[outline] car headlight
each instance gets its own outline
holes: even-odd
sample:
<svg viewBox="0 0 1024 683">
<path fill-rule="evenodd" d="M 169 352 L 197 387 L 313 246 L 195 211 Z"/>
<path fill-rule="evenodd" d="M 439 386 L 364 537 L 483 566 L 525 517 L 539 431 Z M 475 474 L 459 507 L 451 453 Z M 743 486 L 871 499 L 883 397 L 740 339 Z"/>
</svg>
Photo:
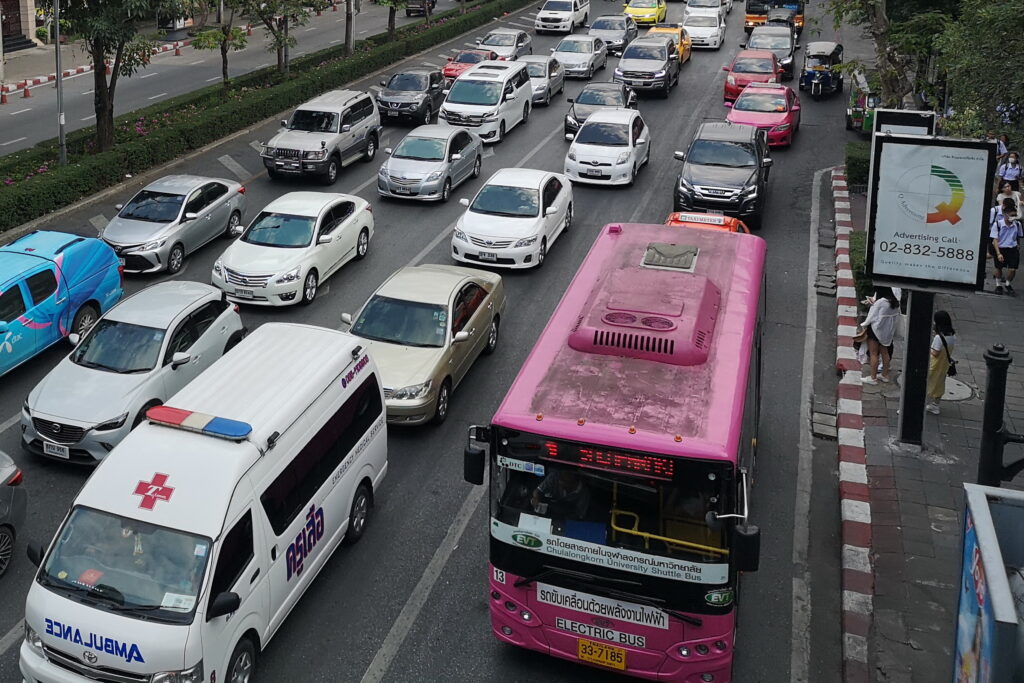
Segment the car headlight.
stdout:
<svg viewBox="0 0 1024 683">
<path fill-rule="evenodd" d="M 162 672 L 154 674 L 150 677 L 150 683 L 201 683 L 205 680 L 202 660 L 198 664 L 188 669 L 180 671 Z"/>
<path fill-rule="evenodd" d="M 439 170 L 431 173 L 424 179 L 427 181 L 432 181 L 440 179 L 444 174 L 444 170 Z"/>
<path fill-rule="evenodd" d="M 574 151 L 570 150 L 567 155 L 567 158 L 572 161 L 576 161 L 578 159 L 577 158 Z"/>
<path fill-rule="evenodd" d="M 382 164 L 378 171 L 378 175 L 381 177 L 387 177 L 388 175 L 387 164 Z"/>
<path fill-rule="evenodd" d="M 300 267 L 297 267 L 279 276 L 275 281 L 276 284 L 283 284 L 293 282 L 299 280 L 300 276 Z"/>
<path fill-rule="evenodd" d="M 519 240 L 514 244 L 514 248 L 518 248 L 530 246 L 537 242 L 538 236 L 537 235 L 529 237 L 523 238 Z"/>
<path fill-rule="evenodd" d="M 166 238 L 163 239 L 153 240 L 146 243 L 141 247 L 140 251 L 148 251 L 160 248 L 166 242 Z"/>
<path fill-rule="evenodd" d="M 105 431 L 118 429 L 124 425 L 127 419 L 129 413 L 126 412 L 115 418 L 96 425 L 93 429 L 97 431 Z"/>
<path fill-rule="evenodd" d="M 401 388 L 393 391 L 390 398 L 397 400 L 409 400 L 422 398 L 427 395 L 433 382 L 429 380 L 426 382 Z"/>
<path fill-rule="evenodd" d="M 730 74 L 730 75 L 727 76 L 727 83 L 730 85 L 736 85 L 736 81 L 734 76 Z"/>
<path fill-rule="evenodd" d="M 623 152 L 616 158 L 616 164 L 619 165 L 626 163 L 629 160 L 630 154 L 629 152 Z"/>
<path fill-rule="evenodd" d="M 439 118 L 447 118 L 449 113 L 443 108 L 441 108 L 438 113 Z"/>
<path fill-rule="evenodd" d="M 213 272 L 219 276 L 223 275 L 223 266 L 222 259 L 218 259 L 213 266 Z"/>
<path fill-rule="evenodd" d="M 43 657 L 43 645 L 41 639 L 37 633 L 25 621 L 24 629 L 25 633 L 24 638 L 25 642 L 38 656 Z"/>
<path fill-rule="evenodd" d="M 489 112 L 482 117 L 482 120 L 491 122 L 493 121 L 497 121 L 499 117 L 499 110 L 493 110 L 495 111 Z"/>
<path fill-rule="evenodd" d="M 580 121 L 574 116 L 574 111 L 570 111 L 570 113 L 566 114 L 565 118 L 567 123 L 578 126 Z"/>
<path fill-rule="evenodd" d="M 614 72 L 614 75 L 620 77 L 624 75 L 624 71 L 620 68 L 616 68 Z"/>
<path fill-rule="evenodd" d="M 653 74 L 653 78 L 661 78 L 665 76 L 667 72 L 667 71 L 663 69 L 658 71 Z"/>
<path fill-rule="evenodd" d="M 783 132 L 789 129 L 791 124 L 786 123 L 785 124 L 781 124 L 772 128 L 772 132 Z"/>
<path fill-rule="evenodd" d="M 465 233 L 461 229 L 455 228 L 454 231 L 454 237 L 462 241 L 467 242 L 469 241 Z"/>
<path fill-rule="evenodd" d="M 546 87 L 545 85 L 538 85 L 533 87 L 533 92 L 538 93 L 544 92 L 544 91 Z"/>
<path fill-rule="evenodd" d="M 757 195 L 757 184 L 752 184 L 754 185 L 745 186 L 741 192 L 744 197 L 753 197 Z"/>
<path fill-rule="evenodd" d="M 694 189 L 692 184 L 684 178 L 680 178 L 678 183 L 679 189 L 688 193 L 692 193 Z"/>
<path fill-rule="evenodd" d="M 267 145 L 262 145 L 261 154 L 264 156 L 274 156 L 276 150 L 272 147 Z"/>
<path fill-rule="evenodd" d="M 29 399 L 30 398 L 26 397 L 23 404 L 23 410 L 27 415 L 31 416 L 31 411 L 29 403 Z"/>
<path fill-rule="evenodd" d="M 307 151 L 303 153 L 303 158 L 309 160 L 321 160 L 326 158 L 327 152 L 326 148 L 321 150 Z"/>
</svg>

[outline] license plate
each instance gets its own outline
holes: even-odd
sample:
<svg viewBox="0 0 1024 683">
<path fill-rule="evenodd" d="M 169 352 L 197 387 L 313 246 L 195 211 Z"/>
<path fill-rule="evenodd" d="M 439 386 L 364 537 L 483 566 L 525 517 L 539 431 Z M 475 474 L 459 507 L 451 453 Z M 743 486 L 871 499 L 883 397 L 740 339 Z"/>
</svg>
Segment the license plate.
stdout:
<svg viewBox="0 0 1024 683">
<path fill-rule="evenodd" d="M 411 193 L 410 189 L 402 187 L 395 187 L 392 191 L 396 194 L 402 194 L 407 195 Z"/>
<path fill-rule="evenodd" d="M 496 262 L 497 258 L 497 254 L 488 252 L 480 252 L 479 255 L 480 260 L 485 261 L 489 261 Z"/>
<path fill-rule="evenodd" d="M 70 459 L 70 450 L 68 446 L 52 443 L 44 440 L 43 445 L 43 451 L 45 455 L 53 456 L 65 459 Z"/>
<path fill-rule="evenodd" d="M 709 209 L 706 211 L 708 214 L 715 215 L 724 215 L 724 211 L 720 210 Z"/>
<path fill-rule="evenodd" d="M 621 648 L 580 638 L 578 642 L 578 660 L 620 670 L 626 670 L 626 650 Z"/>
<path fill-rule="evenodd" d="M 286 170 L 284 171 L 293 170 L 299 170 L 301 165 L 297 162 L 277 162 L 278 170 Z"/>
<path fill-rule="evenodd" d="M 640 86 L 644 86 L 649 85 L 649 81 L 639 80 L 632 80 L 629 82 L 631 85 Z"/>
<path fill-rule="evenodd" d="M 120 266 L 124 266 L 126 262 L 124 257 L 119 257 L 118 260 Z"/>
<path fill-rule="evenodd" d="M 596 168 L 589 168 L 584 170 L 585 175 L 592 176 L 601 176 L 602 174 L 601 170 Z"/>
<path fill-rule="evenodd" d="M 235 297 L 246 298 L 254 298 L 254 291 L 247 289 L 236 289 L 234 293 Z"/>
<path fill-rule="evenodd" d="M 397 117 L 399 114 L 399 112 L 395 111 L 388 111 L 387 114 L 390 117 Z"/>
</svg>

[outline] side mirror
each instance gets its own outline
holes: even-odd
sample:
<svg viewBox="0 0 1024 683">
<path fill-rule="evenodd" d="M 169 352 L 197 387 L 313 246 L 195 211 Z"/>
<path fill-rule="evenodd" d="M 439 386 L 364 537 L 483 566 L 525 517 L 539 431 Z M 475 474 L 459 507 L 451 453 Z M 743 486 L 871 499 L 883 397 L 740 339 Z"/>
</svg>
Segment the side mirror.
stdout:
<svg viewBox="0 0 1024 683">
<path fill-rule="evenodd" d="M 386 81 L 382 79 L 382 80 L 379 81 L 379 85 L 382 87 L 386 87 Z"/>
<path fill-rule="evenodd" d="M 456 333 L 453 338 L 453 343 L 462 343 L 470 340 L 470 333 L 464 330 Z"/>
<path fill-rule="evenodd" d="M 566 100 L 568 103 L 572 103 L 574 102 L 574 98 L 570 97 L 567 97 Z"/>
<path fill-rule="evenodd" d="M 746 38 L 742 38 L 739 42 L 739 46 L 742 48 L 746 48 L 747 44 L 747 40 Z"/>
<path fill-rule="evenodd" d="M 38 543 L 29 542 L 26 547 L 26 554 L 30 562 L 36 567 L 40 566 L 43 558 L 44 550 L 43 546 Z"/>
<path fill-rule="evenodd" d="M 732 556 L 737 571 L 753 572 L 758 570 L 759 566 L 760 544 L 760 530 L 756 525 L 744 524 L 738 524 L 734 529 Z"/>
<path fill-rule="evenodd" d="M 726 101 L 722 103 L 726 108 L 730 108 L 730 110 L 733 106 L 733 102 L 727 101 Z"/>
<path fill-rule="evenodd" d="M 385 154 L 390 155 L 393 153 L 393 149 L 389 147 L 388 147 L 384 149 Z"/>
<path fill-rule="evenodd" d="M 553 53 L 555 52 L 555 47 L 551 47 L 550 49 L 549 47 L 549 51 Z"/>
<path fill-rule="evenodd" d="M 546 208 L 544 214 L 545 216 L 549 216 L 554 215 L 557 211 L 557 207 L 553 206 L 551 206 Z"/>
<path fill-rule="evenodd" d="M 238 237 L 243 233 L 245 229 L 243 225 L 239 224 L 231 228 L 230 235 L 234 237 Z"/>
<path fill-rule="evenodd" d="M 80 334 L 72 332 L 68 336 L 68 340 L 74 348 L 80 343 L 81 339 Z M 0 329 L 0 334 L 2 334 L 5 330 Z M 0 323 L 0 325 L 6 326 L 6 323 Z"/>
<path fill-rule="evenodd" d="M 566 133 L 564 137 L 566 141 L 573 141 L 575 137 L 575 134 L 571 133 Z"/>
<path fill-rule="evenodd" d="M 207 612 L 206 619 L 207 621 L 233 613 L 239 609 L 241 602 L 239 595 L 233 592 L 221 592 L 213 600 Z"/>
<path fill-rule="evenodd" d="M 430 86 L 431 91 L 432 90 L 437 90 L 441 88 L 441 84 L 439 83 L 435 83 Z"/>
<path fill-rule="evenodd" d="M 679 60 L 679 56 L 678 52 L 674 51 L 669 54 L 669 60 L 672 61 L 677 61 Z"/>
<path fill-rule="evenodd" d="M 116 210 L 119 211 L 123 209 L 124 205 L 122 204 L 116 204 L 115 207 Z"/>
<path fill-rule="evenodd" d="M 351 131 L 352 126 L 349 124 L 345 124 L 341 126 L 341 132 L 344 133 Z"/>
<path fill-rule="evenodd" d="M 444 89 L 443 91 L 442 89 L 442 94 L 446 95 L 450 93 L 450 89 Z"/>
<path fill-rule="evenodd" d="M 284 119 L 280 120 L 280 125 L 283 129 L 288 127 L 288 121 L 287 119 Z"/>
<path fill-rule="evenodd" d="M 795 104 L 791 107 L 791 111 L 800 111 L 801 108 L 799 104 Z"/>
<path fill-rule="evenodd" d="M 469 483 L 476 485 L 484 484 L 485 454 L 484 450 L 478 447 L 470 445 L 465 448 L 464 453 L 464 480 Z"/>
<path fill-rule="evenodd" d="M 773 160 L 767 157 L 763 159 L 763 165 L 766 169 L 767 168 L 771 167 L 773 164 Z"/>
<path fill-rule="evenodd" d="M 184 220 L 186 221 L 190 221 L 194 220 L 198 218 L 198 214 L 195 212 L 186 212 L 184 215 Z"/>
<path fill-rule="evenodd" d="M 460 197 L 459 202 L 460 205 L 465 207 L 469 207 L 471 201 L 467 198 L 461 198 Z"/>
<path fill-rule="evenodd" d="M 333 236 L 329 234 L 322 234 L 318 236 L 317 243 L 319 245 L 325 244 L 329 244 L 333 242 Z"/>
<path fill-rule="evenodd" d="M 458 161 L 462 159 L 463 158 L 461 154 L 459 153 L 453 153 L 450 158 L 451 161 Z"/>
<path fill-rule="evenodd" d="M 636 140 L 636 145 L 641 145 L 646 144 L 647 140 L 646 138 L 641 137 Z"/>
<path fill-rule="evenodd" d="M 723 65 L 722 68 L 723 71 L 730 71 L 730 66 L 728 65 Z"/>
<path fill-rule="evenodd" d="M 352 315 L 349 313 L 341 313 L 341 319 L 344 324 L 351 326 L 353 321 Z"/>
<path fill-rule="evenodd" d="M 800 50 L 801 48 L 801 44 L 798 42 L 797 42 L 794 47 L 794 51 Z"/>
<path fill-rule="evenodd" d="M 506 94 L 504 100 L 507 102 L 513 101 L 517 99 L 517 96 L 515 92 Z"/>
<path fill-rule="evenodd" d="M 482 43 L 482 39 L 480 38 L 476 38 L 474 43 L 478 45 Z"/>
<path fill-rule="evenodd" d="M 685 161 L 686 156 L 684 152 L 679 151 L 675 151 L 673 154 L 674 159 L 678 160 L 679 161 Z"/>
<path fill-rule="evenodd" d="M 185 353 L 181 352 L 177 352 L 172 355 L 171 364 L 172 370 L 177 368 L 190 362 L 192 358 L 190 354 Z"/>
</svg>

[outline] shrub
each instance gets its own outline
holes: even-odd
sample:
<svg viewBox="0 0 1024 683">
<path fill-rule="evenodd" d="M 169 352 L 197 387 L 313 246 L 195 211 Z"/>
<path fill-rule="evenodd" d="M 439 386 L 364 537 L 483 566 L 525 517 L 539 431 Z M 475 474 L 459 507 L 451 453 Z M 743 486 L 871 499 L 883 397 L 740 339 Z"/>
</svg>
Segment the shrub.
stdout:
<svg viewBox="0 0 1024 683">
<path fill-rule="evenodd" d="M 849 239 L 850 262 L 857 293 L 857 300 L 860 301 L 873 293 L 873 285 L 871 279 L 865 274 L 867 235 L 866 231 L 851 231 Z"/>
<path fill-rule="evenodd" d="M 846 175 L 848 184 L 866 186 L 868 182 L 870 159 L 870 142 L 862 141 L 852 142 L 846 144 Z"/>
</svg>

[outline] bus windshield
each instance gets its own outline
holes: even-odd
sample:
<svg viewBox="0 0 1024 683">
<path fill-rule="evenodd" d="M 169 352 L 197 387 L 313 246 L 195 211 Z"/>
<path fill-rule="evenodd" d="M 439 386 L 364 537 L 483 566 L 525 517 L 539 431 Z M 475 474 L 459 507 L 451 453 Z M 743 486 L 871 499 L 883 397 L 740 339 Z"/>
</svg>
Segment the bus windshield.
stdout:
<svg viewBox="0 0 1024 683">
<path fill-rule="evenodd" d="M 730 465 L 618 450 L 541 437 L 505 429 L 498 436 L 499 449 L 491 468 L 492 534 L 501 541 L 507 535 L 511 542 L 546 553 L 599 565 L 681 581 L 723 584 L 728 576 L 729 551 L 725 524 L 708 525 L 708 513 L 728 514 L 734 507 L 729 495 Z M 524 543 L 515 536 L 522 533 L 533 535 L 540 543 Z M 639 555 L 665 558 L 660 562 L 645 560 Z"/>
</svg>

